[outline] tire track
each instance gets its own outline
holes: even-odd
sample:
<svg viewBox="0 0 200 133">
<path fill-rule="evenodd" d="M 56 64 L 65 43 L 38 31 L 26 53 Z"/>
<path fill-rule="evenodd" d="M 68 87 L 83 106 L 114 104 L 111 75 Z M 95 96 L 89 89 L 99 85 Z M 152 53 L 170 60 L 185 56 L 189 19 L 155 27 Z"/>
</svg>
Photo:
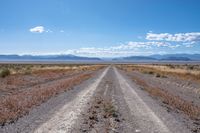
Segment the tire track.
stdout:
<svg viewBox="0 0 200 133">
<path fill-rule="evenodd" d="M 124 93 L 125 97 L 124 97 L 132 113 L 132 115 L 138 118 L 137 120 L 139 124 L 141 129 L 136 130 L 138 131 L 145 132 L 151 132 L 166 133 L 170 133 L 170 131 L 164 124 L 156 115 L 144 102 L 132 88 L 122 76 L 116 69 L 117 68 L 114 68 L 116 76 L 117 77 L 121 88 L 123 93 Z"/>
<path fill-rule="evenodd" d="M 76 98 L 65 105 L 54 114 L 51 119 L 39 126 L 34 132 L 37 133 L 42 133 L 46 132 L 51 133 L 55 133 L 72 132 L 73 128 L 73 126 L 76 122 L 76 121 L 83 110 L 87 105 L 87 103 L 93 95 L 94 92 L 101 81 L 106 74 L 109 68 L 106 68 L 104 71 L 97 80 L 93 83 L 85 90 L 79 93 Z"/>
<path fill-rule="evenodd" d="M 175 133 L 173 132 L 180 133 L 187 133 L 191 132 L 188 128 L 171 114 L 164 108 L 162 107 L 157 103 L 147 94 L 138 88 L 138 86 L 126 77 L 126 75 L 121 76 L 123 75 L 115 68 L 114 69 L 115 73 L 119 83 L 119 85 L 123 94 L 124 94 L 124 98 L 129 107 L 131 111 L 132 117 L 135 121 L 139 127 L 139 129 L 137 129 L 137 132 L 146 133 Z"/>
</svg>

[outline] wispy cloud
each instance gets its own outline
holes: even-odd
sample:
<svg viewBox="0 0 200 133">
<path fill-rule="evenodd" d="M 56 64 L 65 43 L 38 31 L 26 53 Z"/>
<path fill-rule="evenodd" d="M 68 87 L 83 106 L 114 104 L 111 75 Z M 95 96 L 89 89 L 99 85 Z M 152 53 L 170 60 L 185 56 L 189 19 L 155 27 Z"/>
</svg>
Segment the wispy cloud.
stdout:
<svg viewBox="0 0 200 133">
<path fill-rule="evenodd" d="M 93 48 L 87 47 L 89 48 L 83 48 L 71 50 L 66 51 L 67 54 L 72 54 L 84 56 L 100 57 L 115 57 L 124 56 L 135 55 L 139 55 L 143 54 L 144 56 L 144 51 L 128 50 L 115 50 L 111 49 L 111 50 L 108 48 Z M 146 55 L 152 54 L 154 53 L 150 51 L 146 51 L 145 54 Z"/>
<path fill-rule="evenodd" d="M 87 56 L 96 56 L 107 57 L 120 56 L 137 55 L 146 55 L 153 54 L 153 52 L 151 50 L 156 47 L 177 47 L 170 44 L 171 43 L 162 42 L 158 42 L 154 41 L 156 42 L 127 42 L 127 43 L 114 46 L 108 47 L 97 48 L 95 47 L 88 47 L 77 49 L 72 49 L 67 51 L 67 54 L 73 54 Z"/>
<path fill-rule="evenodd" d="M 133 42 L 131 41 L 126 44 L 120 45 L 122 46 L 114 47 L 115 48 L 124 49 L 128 49 L 143 48 L 148 49 L 154 47 L 170 47 L 171 44 L 167 42 L 158 42 L 154 41 L 148 42 Z"/>
<path fill-rule="evenodd" d="M 159 52 L 164 53 L 169 52 L 175 50 L 180 47 L 181 48 L 186 47 L 184 48 L 188 49 L 192 47 L 198 42 L 200 42 L 200 32 L 182 33 L 175 34 L 165 33 L 156 34 L 152 32 L 148 32 L 145 37 L 143 41 L 135 42 L 137 41 L 131 41 L 117 45 L 113 46 L 105 47 L 85 47 L 74 49 L 70 49 L 63 53 L 67 54 L 71 54 L 85 56 L 107 57 L 109 57 L 128 56 L 133 55 L 148 55 L 157 53 L 158 54 Z M 34 33 L 53 32 L 50 30 L 45 30 L 43 26 L 38 26 L 33 28 L 29 30 Z M 58 31 L 61 32 L 65 32 L 62 30 Z"/>
<path fill-rule="evenodd" d="M 31 28 L 29 31 L 33 33 L 41 33 L 45 32 L 45 28 L 42 26 L 38 26 Z"/>
<path fill-rule="evenodd" d="M 148 40 L 164 41 L 179 42 L 195 43 L 200 41 L 200 32 L 193 32 L 189 33 L 176 33 L 178 34 L 162 33 L 158 34 L 152 33 L 147 33 L 146 38 Z"/>
<path fill-rule="evenodd" d="M 155 49 L 162 50 L 165 52 L 166 49 L 170 50 L 174 50 L 180 47 L 184 47 L 188 48 L 193 47 L 193 44 L 200 41 L 199 39 L 200 37 L 199 35 L 200 33 L 181 33 L 177 34 L 161 33 L 162 34 L 147 33 L 146 40 L 142 42 L 138 42 L 130 41 L 126 43 L 114 46 L 106 47 L 98 47 L 100 48 L 93 47 L 87 47 L 78 49 L 68 50 L 67 52 L 71 54 L 81 55 L 94 56 L 107 56 L 105 57 L 111 56 L 109 57 L 118 56 L 140 55 L 144 55 L 155 54 L 155 50 Z M 158 51 L 156 52 L 157 54 L 158 52 Z"/>
</svg>

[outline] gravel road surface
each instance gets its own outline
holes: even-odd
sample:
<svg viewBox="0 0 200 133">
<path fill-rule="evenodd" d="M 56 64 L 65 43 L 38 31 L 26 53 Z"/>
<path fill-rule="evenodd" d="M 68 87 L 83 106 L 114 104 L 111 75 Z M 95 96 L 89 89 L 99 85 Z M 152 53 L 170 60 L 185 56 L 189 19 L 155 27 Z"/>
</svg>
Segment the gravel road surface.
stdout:
<svg viewBox="0 0 200 133">
<path fill-rule="evenodd" d="M 161 106 L 145 92 L 140 89 L 127 75 L 113 66 L 110 66 L 97 72 L 92 79 L 86 81 L 80 85 L 76 86 L 71 90 L 52 98 L 40 106 L 35 108 L 27 115 L 21 118 L 17 122 L 0 127 L 0 132 L 13 133 L 19 132 L 22 133 L 64 133 L 73 132 L 78 133 L 87 132 L 96 133 L 94 132 L 103 133 L 109 132 L 110 133 L 147 133 L 190 133 L 191 131 L 187 129 L 184 124 L 168 112 L 165 108 Z"/>
</svg>

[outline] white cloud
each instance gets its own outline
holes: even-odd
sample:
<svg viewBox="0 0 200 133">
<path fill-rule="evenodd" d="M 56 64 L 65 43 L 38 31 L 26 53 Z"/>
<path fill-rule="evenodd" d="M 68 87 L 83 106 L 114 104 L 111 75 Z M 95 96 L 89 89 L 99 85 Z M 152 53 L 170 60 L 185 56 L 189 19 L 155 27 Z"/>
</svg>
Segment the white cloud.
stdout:
<svg viewBox="0 0 200 133">
<path fill-rule="evenodd" d="M 189 33 L 179 33 L 175 34 L 163 33 L 158 34 L 152 33 L 147 33 L 146 38 L 147 40 L 162 41 L 180 42 L 195 43 L 200 41 L 200 32 L 193 32 Z"/>
<path fill-rule="evenodd" d="M 85 56 L 98 56 L 105 57 L 120 56 L 137 55 L 146 55 L 153 54 L 153 52 L 151 50 L 155 47 L 165 47 L 174 48 L 178 46 L 174 45 L 169 44 L 171 43 L 161 42 L 127 42 L 126 44 L 122 44 L 115 46 L 107 47 L 97 48 L 93 47 L 89 47 L 77 49 L 68 50 L 67 53 L 69 54 L 73 54 Z"/>
<path fill-rule="evenodd" d="M 100 57 L 116 57 L 121 56 L 136 55 L 142 55 L 140 54 L 144 55 L 144 51 L 128 50 L 111 50 L 108 48 L 81 48 L 79 49 L 69 50 L 65 53 L 70 54 L 72 54 L 84 56 Z M 151 51 L 147 51 L 146 53 L 145 51 L 145 55 L 148 55 L 153 53 Z"/>
<path fill-rule="evenodd" d="M 167 42 L 155 42 L 157 41 L 149 42 L 133 42 L 131 41 L 126 44 L 122 44 L 118 46 L 109 47 L 111 48 L 109 49 L 118 50 L 128 50 L 143 49 L 150 49 L 154 47 L 170 47 L 173 45 Z"/>
<path fill-rule="evenodd" d="M 61 33 L 65 32 L 63 31 L 65 30 L 60 30 Z"/>
<path fill-rule="evenodd" d="M 200 42 L 200 32 L 185 33 L 171 34 L 167 33 L 155 34 L 151 32 L 148 32 L 146 36 L 146 41 L 142 42 L 136 42 L 132 41 L 121 44 L 115 46 L 105 47 L 98 47 L 100 48 L 93 47 L 89 47 L 74 49 L 70 49 L 65 52 L 65 54 L 72 54 L 84 56 L 108 57 L 126 56 L 133 55 L 148 55 L 152 54 L 159 53 L 159 51 L 165 52 L 169 50 L 177 50 L 178 47 L 184 47 L 188 48 L 192 47 L 198 42 Z M 45 30 L 43 26 L 38 26 L 31 29 L 30 30 L 30 31 L 35 33 L 52 32 L 51 30 Z M 65 32 L 62 30 L 60 30 L 60 32 Z"/>
<path fill-rule="evenodd" d="M 153 46 L 158 47 L 167 47 L 171 45 L 170 43 L 164 42 L 158 42 L 152 41 L 154 42 L 129 42 L 128 45 L 130 47 L 147 48 L 149 48 Z"/>
<path fill-rule="evenodd" d="M 43 26 L 37 26 L 35 27 L 30 29 L 29 31 L 33 33 L 43 33 L 45 30 Z M 48 29 L 47 31 L 49 31 Z"/>
</svg>

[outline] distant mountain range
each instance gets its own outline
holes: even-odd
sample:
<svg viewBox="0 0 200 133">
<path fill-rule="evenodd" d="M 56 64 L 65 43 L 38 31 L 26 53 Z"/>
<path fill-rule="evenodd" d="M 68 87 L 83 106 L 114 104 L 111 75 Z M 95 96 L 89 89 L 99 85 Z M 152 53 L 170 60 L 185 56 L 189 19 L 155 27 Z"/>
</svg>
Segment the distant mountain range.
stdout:
<svg viewBox="0 0 200 133">
<path fill-rule="evenodd" d="M 100 58 L 84 57 L 72 55 L 68 54 L 70 55 L 35 55 L 37 56 L 33 55 L 0 55 L 0 60 L 6 61 L 7 60 L 29 60 L 33 61 L 31 60 L 42 61 L 47 60 L 47 61 L 51 60 L 50 61 L 54 60 L 52 61 L 56 60 L 54 61 L 58 60 L 67 61 L 77 61 L 79 60 L 84 61 L 82 60 L 89 61 L 97 61 L 101 60 Z"/>
<path fill-rule="evenodd" d="M 169 54 L 161 55 L 157 54 L 148 56 L 131 56 L 127 57 L 111 58 L 105 58 L 87 57 L 76 56 L 74 55 L 69 54 L 67 55 L 0 55 L 0 61 L 200 61 L 200 54 Z"/>
<path fill-rule="evenodd" d="M 163 55 L 155 54 L 156 55 L 144 56 L 133 56 L 125 57 L 115 58 L 112 60 L 119 61 L 200 61 L 200 54 L 167 54 Z"/>
</svg>

